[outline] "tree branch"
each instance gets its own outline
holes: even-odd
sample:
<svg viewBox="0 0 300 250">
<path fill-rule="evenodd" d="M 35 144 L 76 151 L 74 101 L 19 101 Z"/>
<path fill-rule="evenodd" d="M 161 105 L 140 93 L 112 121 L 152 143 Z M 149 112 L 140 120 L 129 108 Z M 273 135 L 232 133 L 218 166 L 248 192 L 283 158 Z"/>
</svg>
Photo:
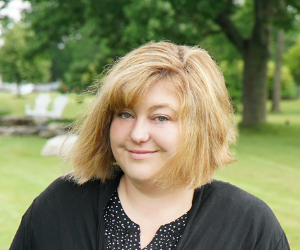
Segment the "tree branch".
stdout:
<svg viewBox="0 0 300 250">
<path fill-rule="evenodd" d="M 244 45 L 246 41 L 241 35 L 239 31 L 230 19 L 228 15 L 224 12 L 221 12 L 214 20 L 221 28 L 224 33 L 225 33 L 227 37 L 237 48 L 240 52 L 242 54 L 244 54 L 245 50 L 245 49 Z"/>
</svg>

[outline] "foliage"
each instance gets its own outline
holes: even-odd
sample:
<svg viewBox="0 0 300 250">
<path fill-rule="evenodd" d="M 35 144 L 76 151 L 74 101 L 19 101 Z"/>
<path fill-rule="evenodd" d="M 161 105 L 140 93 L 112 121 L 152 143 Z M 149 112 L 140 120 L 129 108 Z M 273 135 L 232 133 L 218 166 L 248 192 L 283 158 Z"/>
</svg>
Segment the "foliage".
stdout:
<svg viewBox="0 0 300 250">
<path fill-rule="evenodd" d="M 49 48 L 49 53 L 51 56 L 52 65 L 51 70 L 51 79 L 52 81 L 61 80 L 62 82 L 64 73 L 68 70 L 69 66 L 73 60 L 72 55 L 72 51 L 71 50 L 67 48 L 61 49 L 58 48 L 58 46 L 54 46 L 54 47 Z"/>
<path fill-rule="evenodd" d="M 222 70 L 225 78 L 225 82 L 230 95 L 234 105 L 235 111 L 239 111 L 238 106 L 241 102 L 242 96 L 242 87 L 243 67 L 243 61 L 241 60 L 235 60 L 231 62 L 229 62 L 224 60 L 219 63 L 220 70 L 221 69 Z"/>
<path fill-rule="evenodd" d="M 281 8 L 279 1 L 267 0 L 253 0 L 237 1 L 229 0 L 213 1 L 205 0 L 201 1 L 191 0 L 149 0 L 145 1 L 133 0 L 116 0 L 113 5 L 109 0 L 96 1 L 88 0 L 80 0 L 73 3 L 62 0 L 29 0 L 34 8 L 26 16 L 26 20 L 31 26 L 39 43 L 36 48 L 37 52 L 58 44 L 68 45 L 66 41 L 83 34 L 88 29 L 87 35 L 94 38 L 95 51 L 94 56 L 88 57 L 89 61 L 72 62 L 69 66 L 65 77 L 65 84 L 70 85 L 70 89 L 75 88 L 70 83 L 78 85 L 79 90 L 88 85 L 96 72 L 100 73 L 103 66 L 141 44 L 152 40 L 156 41 L 164 39 L 173 41 L 180 44 L 196 45 L 207 36 L 223 33 L 222 41 L 218 46 L 223 47 L 223 41 L 228 44 L 228 40 L 232 45 L 224 47 L 231 48 L 235 45 L 235 55 L 223 59 L 215 58 L 220 61 L 225 60 L 230 61 L 240 59 L 244 60 L 243 82 L 244 122 L 249 125 L 257 123 L 264 123 L 266 119 L 265 104 L 266 77 L 267 62 L 269 58 L 269 45 L 271 25 L 276 25 L 287 29 L 291 27 L 300 7 L 299 2 L 294 0 L 284 0 L 284 4 L 289 8 Z M 91 47 L 86 46 L 84 50 Z"/>
<path fill-rule="evenodd" d="M 31 53 L 38 53 L 47 48 L 54 52 L 52 72 L 55 75 L 53 79 L 61 78 L 69 90 L 75 90 L 80 91 L 90 85 L 95 76 L 101 72 L 103 67 L 112 62 L 115 58 L 124 54 L 135 47 L 150 40 L 170 39 L 180 43 L 197 44 L 201 36 L 196 26 L 191 21 L 187 21 L 184 15 L 176 15 L 172 2 L 163 0 L 155 1 L 128 1 L 120 0 L 111 5 L 110 1 L 92 2 L 88 0 L 82 1 L 78 1 L 70 7 L 68 2 L 58 0 L 46 1 L 40 0 L 38 1 L 31 1 L 33 7 L 27 15 L 25 21 L 31 24 L 38 45 Z M 65 47 L 59 50 L 56 46 Z M 77 40 L 76 37 L 82 37 Z"/>
<path fill-rule="evenodd" d="M 285 54 L 284 57 L 285 64 L 289 67 L 293 75 L 295 80 L 300 87 L 300 36 L 299 34 L 296 43 L 292 46 L 290 48 Z"/>
<path fill-rule="evenodd" d="M 97 73 L 95 70 L 95 65 L 92 63 L 88 63 L 84 61 L 80 62 L 81 61 L 74 61 L 70 66 L 69 70 L 64 74 L 64 78 L 66 86 L 69 88 L 71 88 L 72 92 L 76 92 L 76 93 L 80 92 L 85 89 L 91 84 L 97 75 Z"/>
<path fill-rule="evenodd" d="M 287 99 L 293 98 L 297 97 L 297 87 L 292 74 L 290 70 L 287 66 L 283 65 L 281 69 L 281 93 L 282 98 Z M 272 95 L 274 80 L 275 63 L 271 60 L 268 64 L 268 96 L 271 97 Z"/>
<path fill-rule="evenodd" d="M 80 92 L 85 89 L 89 86 L 101 71 L 98 66 L 99 65 L 98 61 L 102 58 L 102 52 L 101 45 L 97 44 L 96 39 L 90 37 L 90 33 L 94 28 L 92 23 L 80 29 L 80 33 L 76 34 L 78 35 L 65 43 L 65 48 L 61 50 L 61 55 L 68 55 L 71 59 L 66 69 L 63 73 L 61 77 L 64 83 L 69 89 L 69 91 L 76 92 Z"/>
<path fill-rule="evenodd" d="M 5 44 L 1 47 L 0 52 L 0 72 L 3 77 L 3 81 L 10 82 L 14 82 L 19 84 L 23 81 L 32 82 L 32 83 L 41 82 L 47 82 L 50 78 L 50 72 L 51 62 L 43 54 L 39 54 L 33 57 L 29 58 L 27 54 L 29 47 L 27 43 L 27 38 L 31 35 L 28 31 L 28 28 L 21 23 L 15 24 L 13 28 L 7 31 L 4 36 Z"/>
<path fill-rule="evenodd" d="M 251 37 L 251 33 L 254 25 L 255 18 L 255 14 L 253 10 L 253 1 L 247 0 L 245 0 L 243 5 L 236 8 L 239 10 L 234 13 L 233 13 L 231 17 L 233 22 L 235 23 L 238 29 L 244 37 L 248 38 Z"/>
</svg>

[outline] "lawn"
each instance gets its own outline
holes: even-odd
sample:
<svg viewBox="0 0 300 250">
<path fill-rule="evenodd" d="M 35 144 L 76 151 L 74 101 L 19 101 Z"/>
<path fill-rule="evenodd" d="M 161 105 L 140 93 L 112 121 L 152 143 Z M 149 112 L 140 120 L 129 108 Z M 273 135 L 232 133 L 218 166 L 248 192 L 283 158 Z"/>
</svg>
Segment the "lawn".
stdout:
<svg viewBox="0 0 300 250">
<path fill-rule="evenodd" d="M 286 232 L 292 250 L 300 250 L 300 184 L 299 180 L 300 172 L 299 154 L 300 150 L 300 100 L 294 101 L 283 101 L 282 106 L 282 114 L 271 114 L 267 117 L 270 124 L 253 130 L 242 129 L 236 146 L 232 147 L 238 161 L 228 166 L 217 174 L 216 178 L 233 183 L 265 201 L 272 209 Z M 0 136 L 0 250 L 8 249 L 9 245 L 18 226 L 22 215 L 35 197 L 56 178 L 62 173 L 57 158 L 43 158 L 39 153 L 46 140 L 38 137 L 16 137 L 6 138 Z M 0 93 L 0 108 L 6 106 L 15 114 L 24 114 L 23 106 L 25 102 L 29 103 L 35 95 L 25 96 L 21 100 L 8 98 L 8 94 Z M 77 104 L 75 96 L 72 96 L 63 116 L 74 118 L 86 103 L 90 103 L 90 97 L 86 98 L 83 104 Z M 237 121 L 241 117 L 237 115 Z"/>
<path fill-rule="evenodd" d="M 62 173 L 59 167 L 58 160 L 55 158 L 46 158 L 40 155 L 40 151 L 46 140 L 38 137 L 16 137 L 10 138 L 0 137 L 0 205 L 0 250 L 7 250 L 20 221 L 22 215 L 35 197 L 56 178 Z"/>
<path fill-rule="evenodd" d="M 276 129 L 272 128 L 265 132 L 261 132 L 242 131 L 237 144 L 233 149 L 236 155 L 237 162 L 228 166 L 217 174 L 217 178 L 232 183 L 265 201 L 272 209 L 285 231 L 291 246 L 292 250 L 300 250 L 300 182 L 299 184 L 300 170 L 299 156 L 300 148 L 300 124 L 295 126 L 284 127 L 285 125 L 276 126 Z"/>
</svg>

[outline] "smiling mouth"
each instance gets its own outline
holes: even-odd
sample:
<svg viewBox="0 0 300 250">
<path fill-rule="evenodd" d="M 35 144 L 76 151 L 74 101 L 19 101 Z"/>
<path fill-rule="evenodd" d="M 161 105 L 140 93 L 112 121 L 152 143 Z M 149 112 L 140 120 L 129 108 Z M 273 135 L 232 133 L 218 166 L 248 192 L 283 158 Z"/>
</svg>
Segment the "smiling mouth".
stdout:
<svg viewBox="0 0 300 250">
<path fill-rule="evenodd" d="M 132 159 L 139 160 L 145 159 L 151 156 L 158 151 L 140 151 L 132 150 L 134 151 L 128 150 L 129 154 Z"/>
</svg>

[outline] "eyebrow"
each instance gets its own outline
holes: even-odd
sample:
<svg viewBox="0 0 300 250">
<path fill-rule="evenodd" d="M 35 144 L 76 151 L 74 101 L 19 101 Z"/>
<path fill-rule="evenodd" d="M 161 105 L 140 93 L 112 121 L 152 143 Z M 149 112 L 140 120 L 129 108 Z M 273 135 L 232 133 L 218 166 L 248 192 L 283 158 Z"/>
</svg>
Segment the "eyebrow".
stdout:
<svg viewBox="0 0 300 250">
<path fill-rule="evenodd" d="M 176 110 L 168 104 L 163 103 L 161 104 L 154 105 L 150 107 L 149 111 L 152 112 L 158 109 L 167 108 L 171 110 L 175 113 L 179 112 Z"/>
</svg>

